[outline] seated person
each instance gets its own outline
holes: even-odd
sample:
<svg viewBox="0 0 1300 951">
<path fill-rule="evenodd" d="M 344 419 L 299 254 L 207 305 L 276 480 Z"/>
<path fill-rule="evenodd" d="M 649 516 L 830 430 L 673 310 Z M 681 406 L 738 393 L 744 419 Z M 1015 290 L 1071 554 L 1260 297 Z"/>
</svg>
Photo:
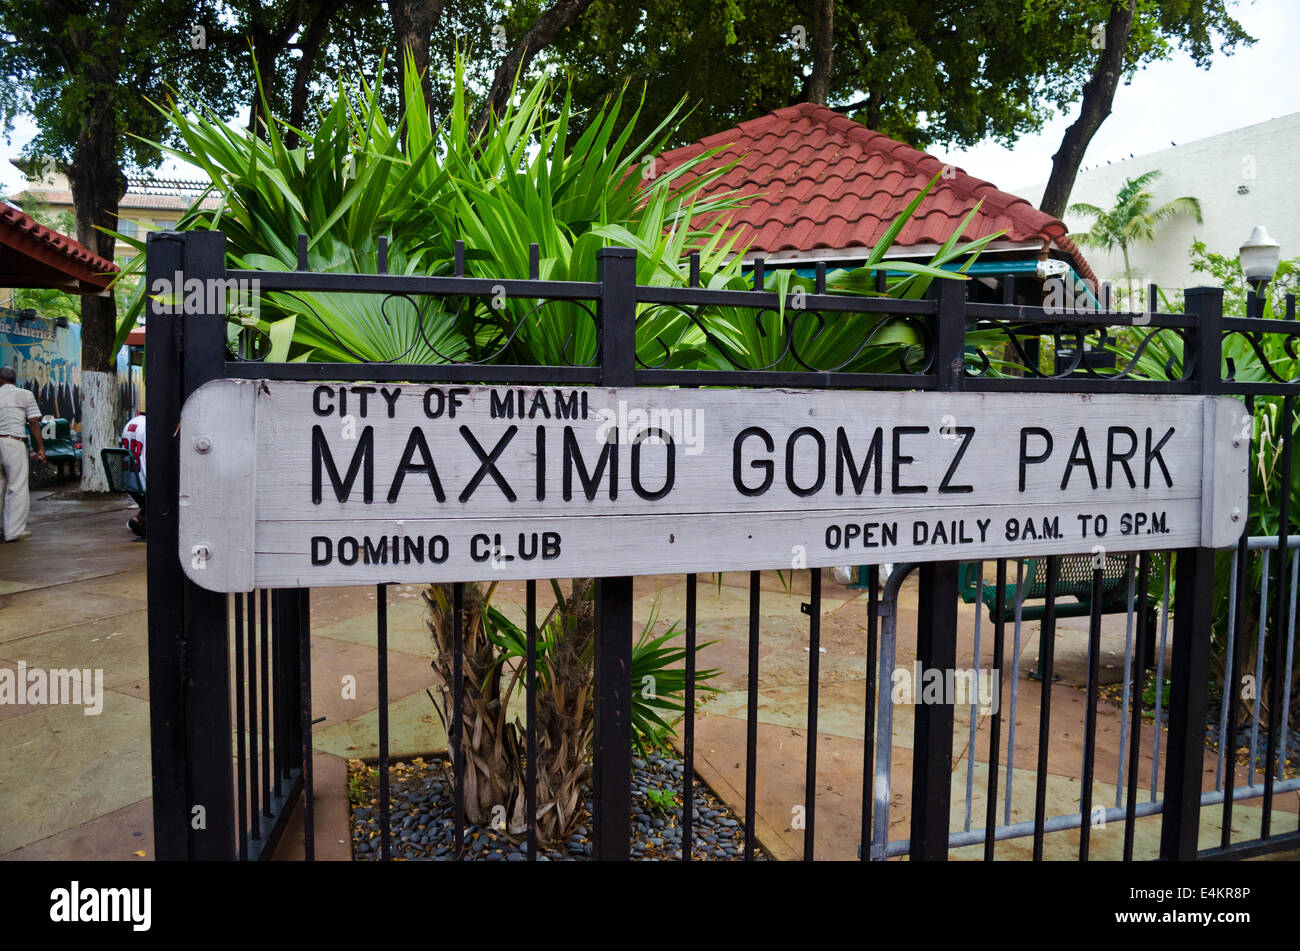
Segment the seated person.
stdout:
<svg viewBox="0 0 1300 951">
<path fill-rule="evenodd" d="M 143 411 L 138 415 L 132 418 L 123 429 L 120 444 L 130 455 L 130 459 L 124 463 L 123 472 L 137 472 L 141 491 L 129 493 L 140 508 L 139 512 L 128 521 L 127 526 L 134 534 L 141 538 L 146 537 L 146 501 L 144 491 L 146 483 L 145 416 Z"/>
</svg>

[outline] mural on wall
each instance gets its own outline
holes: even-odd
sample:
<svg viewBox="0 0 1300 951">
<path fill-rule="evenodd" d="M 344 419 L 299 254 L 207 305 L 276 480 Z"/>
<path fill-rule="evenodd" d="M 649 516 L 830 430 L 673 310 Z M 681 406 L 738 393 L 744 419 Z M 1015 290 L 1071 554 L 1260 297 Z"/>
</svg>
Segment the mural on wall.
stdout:
<svg viewBox="0 0 1300 951">
<path fill-rule="evenodd" d="M 75 324 L 60 328 L 50 319 L 21 320 L 15 311 L 0 309 L 0 362 L 12 366 L 17 374 L 17 386 L 32 391 L 42 414 L 70 420 L 72 431 L 80 431 L 82 413 L 80 381 L 81 327 Z M 124 347 L 118 354 L 117 369 L 119 393 L 119 428 L 138 411 L 143 402 L 143 390 L 139 366 L 132 366 L 130 359 L 130 348 Z"/>
</svg>

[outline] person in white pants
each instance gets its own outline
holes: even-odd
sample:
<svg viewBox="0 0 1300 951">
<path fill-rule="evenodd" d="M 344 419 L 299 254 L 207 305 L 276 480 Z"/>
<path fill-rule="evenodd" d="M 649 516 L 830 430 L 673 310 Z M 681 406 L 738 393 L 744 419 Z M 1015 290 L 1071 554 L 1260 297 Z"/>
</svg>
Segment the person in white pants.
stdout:
<svg viewBox="0 0 1300 951">
<path fill-rule="evenodd" d="M 0 508 L 5 542 L 17 541 L 30 536 L 26 528 L 29 512 L 29 478 L 28 451 L 25 439 L 25 432 L 29 426 L 36 447 L 38 461 L 45 462 L 45 455 L 40 426 L 40 412 L 32 392 L 16 387 L 16 375 L 12 366 L 0 366 Z"/>
</svg>

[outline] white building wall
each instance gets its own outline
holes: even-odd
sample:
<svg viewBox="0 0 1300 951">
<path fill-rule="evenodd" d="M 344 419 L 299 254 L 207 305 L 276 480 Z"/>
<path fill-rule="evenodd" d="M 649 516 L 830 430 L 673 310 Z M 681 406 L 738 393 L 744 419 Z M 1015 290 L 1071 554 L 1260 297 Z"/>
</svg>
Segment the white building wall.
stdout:
<svg viewBox="0 0 1300 951">
<path fill-rule="evenodd" d="M 1203 224 L 1196 224 L 1194 217 L 1181 215 L 1157 224 L 1156 242 L 1130 247 L 1129 256 L 1137 284 L 1155 282 L 1164 290 L 1214 283 L 1209 276 L 1191 271 L 1189 252 L 1194 237 L 1204 241 L 1210 251 L 1233 256 L 1255 225 L 1263 225 L 1280 245 L 1283 258 L 1300 256 L 1300 117 L 1297 113 L 1079 173 L 1070 200 L 1110 209 L 1123 182 L 1155 168 L 1163 173 L 1151 185 L 1155 208 L 1175 197 L 1190 196 L 1200 200 Z M 1100 278 L 1122 285 L 1124 273 L 1122 254 L 1081 248 Z M 1009 190 L 1038 206 L 1046 182 Z M 1088 229 L 1091 219 L 1066 214 L 1065 221 L 1072 234 Z"/>
</svg>

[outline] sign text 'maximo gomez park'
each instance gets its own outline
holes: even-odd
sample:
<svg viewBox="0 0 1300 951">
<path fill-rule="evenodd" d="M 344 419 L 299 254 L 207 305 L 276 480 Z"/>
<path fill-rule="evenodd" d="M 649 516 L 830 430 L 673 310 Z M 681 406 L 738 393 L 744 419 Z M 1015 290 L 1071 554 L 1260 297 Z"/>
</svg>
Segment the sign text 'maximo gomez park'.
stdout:
<svg viewBox="0 0 1300 951">
<path fill-rule="evenodd" d="M 1230 545 L 1245 525 L 1250 417 L 1233 398 L 1191 396 L 958 394 L 830 391 L 322 384 L 220 380 L 198 389 L 184 407 L 181 431 L 180 555 L 191 579 L 214 591 L 242 591 L 262 587 L 624 575 L 1021 556 Z"/>
</svg>

